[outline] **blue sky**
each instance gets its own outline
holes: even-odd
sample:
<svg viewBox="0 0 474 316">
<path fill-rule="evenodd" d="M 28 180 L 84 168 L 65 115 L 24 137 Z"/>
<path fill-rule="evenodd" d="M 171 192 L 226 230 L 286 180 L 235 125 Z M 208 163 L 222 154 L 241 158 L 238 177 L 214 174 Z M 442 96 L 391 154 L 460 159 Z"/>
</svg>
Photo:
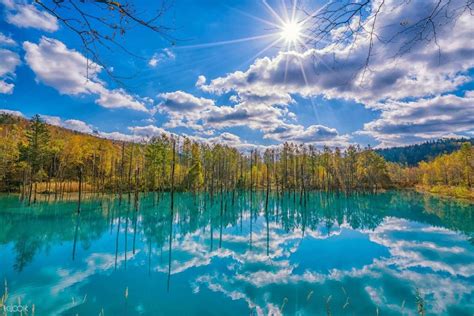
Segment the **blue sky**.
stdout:
<svg viewBox="0 0 474 316">
<path fill-rule="evenodd" d="M 223 142 L 243 148 L 278 144 L 285 141 L 342 147 L 352 144 L 383 146 L 403 145 L 443 137 L 472 137 L 474 129 L 472 79 L 474 60 L 473 32 L 469 14 L 462 14 L 455 2 L 444 9 L 456 16 L 456 23 L 445 23 L 439 16 L 436 40 L 441 49 L 435 45 L 432 32 L 424 31 L 425 40 L 415 44 L 406 52 L 397 56 L 391 54 L 408 42 L 412 34 L 407 32 L 393 42 L 375 41 L 368 71 L 361 70 L 367 56 L 369 39 L 367 32 L 358 38 L 348 38 L 337 46 L 333 44 L 345 30 L 336 28 L 323 43 L 312 44 L 312 23 L 306 21 L 301 9 L 311 12 L 328 4 L 324 1 L 299 1 L 293 17 L 293 1 L 175 1 L 160 23 L 173 28 L 168 34 L 177 40 L 174 46 L 154 32 L 140 27 L 133 28 L 118 40 L 140 59 L 117 49 L 99 49 L 101 58 L 113 74 L 130 76 L 119 84 L 102 69 L 87 69 L 83 46 L 78 36 L 38 6 L 24 1 L 0 0 L 0 61 L 0 109 L 19 112 L 26 117 L 39 113 L 50 123 L 106 137 L 124 139 L 143 139 L 163 132 L 184 134 L 202 141 Z M 400 11 L 397 1 L 385 1 L 375 28 L 380 38 L 389 38 L 401 28 L 406 28 L 435 8 L 436 1 L 414 1 L 404 5 Z M 154 10 L 147 1 L 132 1 L 145 14 Z M 298 25 L 296 38 L 287 38 L 288 25 Z M 369 22 L 375 7 L 368 7 L 360 20 Z"/>
</svg>

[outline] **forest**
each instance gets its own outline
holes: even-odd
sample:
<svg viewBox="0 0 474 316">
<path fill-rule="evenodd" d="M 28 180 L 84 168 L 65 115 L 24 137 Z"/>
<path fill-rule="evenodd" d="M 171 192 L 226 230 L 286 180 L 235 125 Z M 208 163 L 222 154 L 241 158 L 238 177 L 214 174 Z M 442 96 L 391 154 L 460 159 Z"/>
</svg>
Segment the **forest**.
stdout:
<svg viewBox="0 0 474 316">
<path fill-rule="evenodd" d="M 444 138 L 442 139 L 428 141 L 420 144 L 416 144 L 402 147 L 396 147 L 376 149 L 376 152 L 382 156 L 386 160 L 390 162 L 394 162 L 411 166 L 415 166 L 422 161 L 428 161 L 442 154 L 449 154 L 460 149 L 463 144 L 467 142 L 473 145 L 474 143 L 474 138 L 469 139 L 463 138 L 459 139 L 455 138 Z"/>
<path fill-rule="evenodd" d="M 325 191 L 348 192 L 356 191 L 373 192 L 394 188 L 417 187 L 434 193 L 444 191 L 446 187 L 452 188 L 450 195 L 471 199 L 474 165 L 474 149 L 469 142 L 464 143 L 458 151 L 441 155 L 430 161 L 422 161 L 416 167 L 388 162 L 373 149 L 350 146 L 344 149 L 326 147 L 319 149 L 314 146 L 288 143 L 277 146 L 243 152 L 223 144 L 208 144 L 171 134 L 154 137 L 143 143 L 138 143 L 110 140 L 68 130 L 47 124 L 37 115 L 30 120 L 2 113 L 0 120 L 0 191 L 19 192 L 22 199 L 29 204 L 36 202 L 37 194 L 50 194 L 59 199 L 69 192 L 79 192 L 79 199 L 84 192 L 117 194 L 120 201 L 125 198 L 129 200 L 141 192 L 207 192 L 212 199 L 216 195 L 244 190 L 253 191 L 260 190 L 280 194 L 290 192 L 303 203 L 307 192 L 317 190 Z"/>
</svg>

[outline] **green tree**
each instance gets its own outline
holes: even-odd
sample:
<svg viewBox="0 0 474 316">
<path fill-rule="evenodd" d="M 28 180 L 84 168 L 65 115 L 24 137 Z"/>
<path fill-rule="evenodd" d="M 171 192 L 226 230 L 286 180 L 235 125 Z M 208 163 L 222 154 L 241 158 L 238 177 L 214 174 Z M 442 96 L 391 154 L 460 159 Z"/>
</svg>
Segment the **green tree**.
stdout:
<svg viewBox="0 0 474 316">
<path fill-rule="evenodd" d="M 48 128 L 39 115 L 35 115 L 30 121 L 29 128 L 26 133 L 27 142 L 25 146 L 21 148 L 22 158 L 28 163 L 30 171 L 30 188 L 28 201 L 31 202 L 33 187 L 36 182 L 44 177 L 45 173 L 44 167 L 47 162 L 49 155 L 49 144 L 50 136 Z"/>
<path fill-rule="evenodd" d="M 193 191 L 197 191 L 201 190 L 202 186 L 203 186 L 204 182 L 203 170 L 201 160 L 201 155 L 199 146 L 196 142 L 191 145 L 191 166 L 189 170 L 187 175 L 188 181 L 190 187 Z"/>
</svg>

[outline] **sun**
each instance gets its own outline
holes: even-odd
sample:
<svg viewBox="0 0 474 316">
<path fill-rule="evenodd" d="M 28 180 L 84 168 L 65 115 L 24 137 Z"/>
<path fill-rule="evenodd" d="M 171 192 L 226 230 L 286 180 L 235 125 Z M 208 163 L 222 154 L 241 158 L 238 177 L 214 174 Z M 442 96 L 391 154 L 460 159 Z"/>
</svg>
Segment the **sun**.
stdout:
<svg viewBox="0 0 474 316">
<path fill-rule="evenodd" d="M 283 24 L 281 28 L 281 38 L 290 43 L 292 43 L 296 42 L 300 40 L 302 35 L 302 29 L 300 24 L 296 22 L 292 21 Z"/>
</svg>

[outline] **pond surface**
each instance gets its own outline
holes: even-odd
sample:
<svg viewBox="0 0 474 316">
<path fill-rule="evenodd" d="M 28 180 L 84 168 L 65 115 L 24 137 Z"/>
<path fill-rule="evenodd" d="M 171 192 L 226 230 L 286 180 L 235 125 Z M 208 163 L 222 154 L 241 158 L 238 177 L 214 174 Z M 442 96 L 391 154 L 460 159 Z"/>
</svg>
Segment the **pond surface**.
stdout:
<svg viewBox="0 0 474 316">
<path fill-rule="evenodd" d="M 38 315 L 364 315 L 415 315 L 422 304 L 428 315 L 474 315 L 474 208 L 472 204 L 443 200 L 413 192 L 388 192 L 375 195 L 343 195 L 314 193 L 300 203 L 299 195 L 271 196 L 266 211 L 263 193 L 228 194 L 226 198 L 177 194 L 174 211 L 170 211 L 169 194 L 140 196 L 138 209 L 125 198 L 121 204 L 115 196 L 95 196 L 83 201 L 81 214 L 76 216 L 76 201 L 46 201 L 44 197 L 34 205 L 29 207 L 21 203 L 16 195 L 0 196 L 0 280 L 5 280 L 8 291 L 7 306 L 20 302 Z M 0 297 L 5 290 L 0 285 Z"/>
</svg>

